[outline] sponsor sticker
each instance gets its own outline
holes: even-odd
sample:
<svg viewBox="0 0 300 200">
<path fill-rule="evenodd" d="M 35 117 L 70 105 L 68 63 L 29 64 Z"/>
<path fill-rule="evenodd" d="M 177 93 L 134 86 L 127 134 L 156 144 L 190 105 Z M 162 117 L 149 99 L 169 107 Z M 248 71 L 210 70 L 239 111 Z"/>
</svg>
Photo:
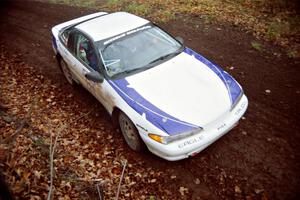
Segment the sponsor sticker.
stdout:
<svg viewBox="0 0 300 200">
<path fill-rule="evenodd" d="M 105 41 L 103 44 L 104 45 L 106 45 L 112 42 L 121 38 L 137 32 L 140 31 L 145 30 L 151 28 L 151 26 L 149 25 L 145 26 L 143 26 L 129 31 L 120 35 L 114 36 L 116 37 L 110 38 L 111 39 Z"/>
<path fill-rule="evenodd" d="M 226 123 L 224 123 L 220 125 L 217 129 L 219 131 L 223 129 L 227 126 Z"/>
<path fill-rule="evenodd" d="M 199 135 L 198 137 L 187 140 L 182 143 L 178 145 L 178 149 L 179 147 L 180 149 L 193 144 L 199 142 L 203 139 L 203 135 Z"/>
<path fill-rule="evenodd" d="M 236 115 L 240 114 L 240 111 L 241 113 L 246 105 L 246 102 L 243 102 L 241 105 L 234 114 Z"/>
</svg>

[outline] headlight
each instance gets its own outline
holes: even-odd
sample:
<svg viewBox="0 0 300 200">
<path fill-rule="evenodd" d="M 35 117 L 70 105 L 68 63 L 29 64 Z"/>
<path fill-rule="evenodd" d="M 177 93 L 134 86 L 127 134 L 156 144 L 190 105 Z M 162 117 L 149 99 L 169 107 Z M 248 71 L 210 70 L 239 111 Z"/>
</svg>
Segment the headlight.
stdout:
<svg viewBox="0 0 300 200">
<path fill-rule="evenodd" d="M 202 128 L 198 128 L 191 131 L 186 132 L 175 135 L 166 136 L 162 136 L 155 134 L 149 133 L 148 136 L 152 139 L 160 143 L 164 144 L 168 144 L 175 141 L 185 138 L 195 135 L 199 133 L 203 130 Z"/>
</svg>

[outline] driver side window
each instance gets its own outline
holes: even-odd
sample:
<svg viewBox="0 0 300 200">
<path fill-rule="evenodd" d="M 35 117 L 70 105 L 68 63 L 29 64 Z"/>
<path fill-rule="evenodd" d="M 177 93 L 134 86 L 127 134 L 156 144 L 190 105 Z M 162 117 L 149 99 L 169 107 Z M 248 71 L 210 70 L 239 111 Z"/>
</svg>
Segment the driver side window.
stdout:
<svg viewBox="0 0 300 200">
<path fill-rule="evenodd" d="M 76 56 L 79 60 L 87 65 L 93 69 L 97 71 L 99 71 L 98 62 L 96 54 L 94 49 L 90 40 L 82 34 L 81 33 L 77 33 L 76 36 Z"/>
</svg>

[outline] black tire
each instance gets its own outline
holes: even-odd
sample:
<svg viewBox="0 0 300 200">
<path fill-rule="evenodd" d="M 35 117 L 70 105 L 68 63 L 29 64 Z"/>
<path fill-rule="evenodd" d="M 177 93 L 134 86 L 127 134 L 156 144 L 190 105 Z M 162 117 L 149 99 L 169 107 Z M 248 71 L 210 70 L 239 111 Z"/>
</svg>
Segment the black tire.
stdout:
<svg viewBox="0 0 300 200">
<path fill-rule="evenodd" d="M 71 73 L 69 67 L 65 61 L 61 58 L 59 62 L 61 70 L 65 77 L 67 81 L 70 85 L 75 85 L 75 82 L 74 81 Z"/>
<path fill-rule="evenodd" d="M 118 118 L 119 125 L 123 136 L 128 146 L 133 150 L 139 152 L 146 150 L 144 149 L 146 148 L 144 143 L 140 137 L 140 136 L 137 129 L 130 119 L 129 119 L 127 115 L 122 112 L 120 112 Z"/>
</svg>

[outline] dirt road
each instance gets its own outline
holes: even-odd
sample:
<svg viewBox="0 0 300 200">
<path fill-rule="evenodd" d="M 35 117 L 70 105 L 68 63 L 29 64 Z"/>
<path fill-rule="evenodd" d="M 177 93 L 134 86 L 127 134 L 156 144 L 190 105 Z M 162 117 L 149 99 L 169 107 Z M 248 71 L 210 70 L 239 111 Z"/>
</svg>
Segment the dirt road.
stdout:
<svg viewBox="0 0 300 200">
<path fill-rule="evenodd" d="M 299 60 L 288 59 L 280 50 L 264 42 L 265 49 L 262 53 L 251 48 L 251 41 L 255 40 L 251 35 L 237 28 L 223 25 L 205 25 L 201 19 L 186 20 L 182 15 L 175 20 L 161 25 L 174 35 L 184 37 L 186 45 L 197 51 L 220 65 L 232 74 L 242 85 L 250 103 L 248 111 L 245 117 L 237 127 L 218 141 L 196 156 L 189 159 L 177 162 L 168 162 L 160 159 L 148 153 L 142 154 L 134 153 L 124 145 L 124 155 L 132 162 L 144 162 L 144 166 L 154 168 L 165 174 L 176 175 L 176 179 L 156 184 L 168 184 L 176 189 L 180 185 L 189 189 L 190 197 L 204 199 L 260 199 L 264 198 L 275 199 L 295 199 L 300 196 L 300 164 L 299 160 L 300 118 L 300 77 Z M 47 79 L 54 80 L 57 84 L 66 94 L 73 93 L 76 100 L 84 106 L 96 106 L 103 114 L 97 117 L 106 126 L 112 128 L 109 116 L 94 98 L 82 89 L 72 89 L 68 85 L 56 64 L 52 51 L 50 30 L 53 25 L 94 11 L 72 7 L 27 1 L 14 1 L 1 5 L 0 32 L 0 44 L 11 54 L 21 54 L 22 60 L 32 66 Z M 265 92 L 270 89 L 270 93 Z M 115 136 L 119 136 L 116 131 Z"/>
</svg>

